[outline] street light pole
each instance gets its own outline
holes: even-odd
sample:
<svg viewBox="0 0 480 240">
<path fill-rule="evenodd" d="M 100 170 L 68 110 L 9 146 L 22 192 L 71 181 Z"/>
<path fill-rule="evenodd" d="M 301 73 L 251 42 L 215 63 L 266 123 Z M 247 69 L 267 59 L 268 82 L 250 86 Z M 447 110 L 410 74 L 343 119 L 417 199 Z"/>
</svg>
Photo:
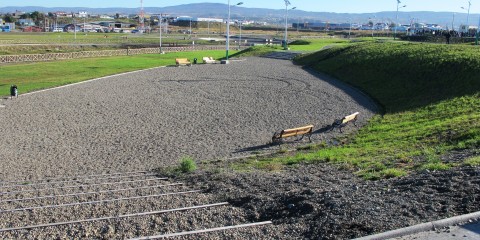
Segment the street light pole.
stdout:
<svg viewBox="0 0 480 240">
<path fill-rule="evenodd" d="M 455 31 L 454 25 L 455 19 L 455 13 L 453 13 L 452 22 L 452 31 Z"/>
<path fill-rule="evenodd" d="M 407 6 L 405 5 L 401 7 L 399 7 L 399 4 L 402 2 L 399 0 L 397 0 L 397 5 L 396 16 L 396 20 L 394 32 L 394 40 L 396 39 L 396 35 L 398 26 L 398 13 L 400 8 L 403 8 Z"/>
<path fill-rule="evenodd" d="M 350 40 L 352 27 L 352 22 L 350 18 L 349 20 L 349 31 L 348 36 L 350 37 L 348 37 Z"/>
<path fill-rule="evenodd" d="M 242 29 L 243 21 L 240 21 L 239 24 L 240 32 L 239 41 L 239 45 L 238 49 L 240 50 L 241 48 L 242 34 Z"/>
<path fill-rule="evenodd" d="M 371 17 L 372 25 L 372 39 L 374 36 L 375 23 L 374 20 L 376 16 L 375 15 L 372 19 Z"/>
<path fill-rule="evenodd" d="M 162 22 L 163 18 L 162 14 L 160 14 L 159 19 L 159 39 L 160 37 L 159 44 L 160 54 L 164 53 L 163 52 L 162 49 Z"/>
<path fill-rule="evenodd" d="M 466 30 L 468 35 L 469 31 L 469 16 L 471 5 L 471 1 L 469 0 L 468 3 L 468 9 L 464 8 L 466 7 L 461 7 L 462 9 L 467 10 L 467 17 Z"/>
<path fill-rule="evenodd" d="M 471 1 L 469 0 L 468 3 L 468 8 L 466 9 L 465 7 L 461 7 L 462 9 L 467 10 L 467 28 L 469 25 L 469 16 L 471 5 Z"/>
<path fill-rule="evenodd" d="M 230 21 L 231 9 L 230 0 L 228 0 L 228 14 L 226 30 L 227 31 L 226 48 L 226 59 L 225 63 L 228 64 L 229 52 L 230 33 L 229 29 Z M 235 5 L 242 5 L 243 3 L 244 2 L 240 2 Z"/>
<path fill-rule="evenodd" d="M 292 4 L 288 1 L 290 0 L 284 0 L 285 2 L 285 27 L 284 44 L 284 50 L 288 50 L 287 37 L 288 39 L 288 6 Z"/>
</svg>

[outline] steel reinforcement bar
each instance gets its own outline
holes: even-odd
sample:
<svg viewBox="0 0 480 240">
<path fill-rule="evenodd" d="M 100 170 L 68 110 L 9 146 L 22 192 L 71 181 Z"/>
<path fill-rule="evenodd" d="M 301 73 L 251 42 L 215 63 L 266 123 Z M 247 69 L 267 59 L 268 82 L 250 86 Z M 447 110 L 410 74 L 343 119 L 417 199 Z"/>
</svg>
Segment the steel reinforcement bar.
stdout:
<svg viewBox="0 0 480 240">
<path fill-rule="evenodd" d="M 101 221 L 115 219 L 132 217 L 136 217 L 150 215 L 167 213 L 181 211 L 185 211 L 189 210 L 205 208 L 221 206 L 230 204 L 227 202 L 223 202 L 219 203 L 205 205 L 202 205 L 187 207 L 172 209 L 163 210 L 147 212 L 138 213 L 113 216 L 87 219 L 70 221 L 66 222 L 51 223 L 45 224 L 33 225 L 20 227 L 16 227 L 0 229 L 0 232 L 13 231 L 17 230 L 30 229 L 46 227 L 73 224 L 81 223 L 86 222 Z"/>
<path fill-rule="evenodd" d="M 239 225 L 229 226 L 214 228 L 199 230 L 183 232 L 166 234 L 152 236 L 135 238 L 129 239 L 132 240 L 140 240 L 153 239 L 164 238 L 180 236 L 190 235 L 204 233 L 219 231 L 234 229 L 241 228 L 259 226 L 263 225 L 272 224 L 272 222 L 270 221 L 266 221 L 262 222 L 252 223 L 247 224 L 243 224 Z"/>
<path fill-rule="evenodd" d="M 158 188 L 172 186 L 176 186 L 183 185 L 183 183 L 173 183 L 171 184 L 155 185 L 131 188 L 116 189 L 112 189 L 100 191 L 92 192 L 80 192 L 68 194 L 52 195 L 40 196 L 28 198 L 22 198 L 12 199 L 0 200 L 0 203 L 5 202 L 19 202 L 23 201 L 36 200 L 52 198 L 66 197 L 73 196 L 89 195 L 94 194 L 109 193 L 126 191 L 142 189 L 154 188 Z"/>
<path fill-rule="evenodd" d="M 0 192 L 0 196 L 3 195 L 15 194 L 20 193 L 33 192 L 37 192 L 46 190 L 63 189 L 73 188 L 88 187 L 92 186 L 109 185 L 122 184 L 139 182 L 152 181 L 164 180 L 168 180 L 168 178 L 149 178 L 151 179 L 135 180 L 130 181 L 112 182 L 93 184 L 87 184 L 79 185 L 65 186 L 53 188 L 46 188 L 27 190 L 14 191 L 6 192 Z"/>
<path fill-rule="evenodd" d="M 0 213 L 16 212 L 21 211 L 33 210 L 37 209 L 56 208 L 74 206 L 83 205 L 87 205 L 105 203 L 120 201 L 122 201 L 140 199 L 158 197 L 167 196 L 178 195 L 182 195 L 201 192 L 201 190 L 193 190 L 189 191 L 177 192 L 167 193 L 157 194 L 141 196 L 130 197 L 113 199 L 99 200 L 95 201 L 81 202 L 70 203 L 54 205 L 48 205 L 32 207 L 24 208 L 12 209 L 0 210 Z"/>
<path fill-rule="evenodd" d="M 21 187 L 25 187 L 43 185 L 50 185 L 62 183 L 66 183 L 84 181 L 90 181 L 101 180 L 112 179 L 125 178 L 129 178 L 147 176 L 154 176 L 158 174 L 150 173 L 152 174 L 127 175 L 119 176 L 113 176 L 102 178 L 92 178 L 76 179 L 61 181 L 44 182 L 38 183 L 32 183 L 26 182 L 23 184 L 8 185 L 0 186 L 0 188 L 8 188 Z"/>
<path fill-rule="evenodd" d="M 11 181 L 0 181 L 0 183 L 1 185 L 6 184 L 20 184 L 28 182 L 30 183 L 34 183 L 39 182 L 56 180 L 67 179 L 74 179 L 83 178 L 98 177 L 109 176 L 127 174 L 147 173 L 151 172 L 149 171 L 135 171 L 133 172 L 115 173 L 105 174 L 85 175 L 71 176 L 67 177 L 53 178 L 39 179 L 35 180 Z"/>
</svg>

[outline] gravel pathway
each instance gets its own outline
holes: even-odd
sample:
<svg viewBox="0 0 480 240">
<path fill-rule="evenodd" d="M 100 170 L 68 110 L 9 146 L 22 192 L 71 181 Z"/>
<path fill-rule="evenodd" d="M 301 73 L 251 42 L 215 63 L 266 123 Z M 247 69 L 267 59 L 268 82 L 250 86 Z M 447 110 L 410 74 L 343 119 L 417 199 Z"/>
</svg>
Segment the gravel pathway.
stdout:
<svg viewBox="0 0 480 240">
<path fill-rule="evenodd" d="M 109 77 L 86 83 L 21 96 L 16 99 L 0 101 L 0 121 L 3 126 L 0 130 L 0 157 L 2 164 L 0 171 L 0 180 L 25 180 L 64 176 L 145 170 L 176 164 L 183 156 L 192 156 L 196 161 L 241 156 L 256 151 L 273 151 L 279 149 L 266 145 L 275 131 L 314 123 L 316 130 L 331 123 L 336 119 L 357 111 L 361 113 L 360 124 L 365 123 L 375 110 L 375 105 L 361 93 L 328 78 L 305 70 L 289 61 L 263 58 L 249 58 L 243 61 L 234 61 L 228 65 L 197 65 L 190 67 L 166 67 Z M 313 141 L 317 141 L 323 137 L 317 134 Z"/>
</svg>

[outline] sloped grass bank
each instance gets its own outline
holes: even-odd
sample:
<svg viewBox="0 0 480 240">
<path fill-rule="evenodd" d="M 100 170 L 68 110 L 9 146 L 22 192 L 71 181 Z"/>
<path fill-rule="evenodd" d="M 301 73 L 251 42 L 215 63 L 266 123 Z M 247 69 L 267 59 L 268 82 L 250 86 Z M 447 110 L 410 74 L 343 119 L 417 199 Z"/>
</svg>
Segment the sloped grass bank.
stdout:
<svg viewBox="0 0 480 240">
<path fill-rule="evenodd" d="M 461 46 L 430 44 L 406 43 L 394 43 L 390 42 L 380 43 L 370 42 L 332 48 L 306 56 L 297 61 L 301 64 L 310 66 L 319 71 L 324 72 L 363 90 L 381 103 L 387 112 L 405 111 L 413 108 L 425 106 L 443 100 L 461 96 L 475 94 L 480 88 L 478 73 L 480 69 L 480 48 L 472 46 Z"/>
<path fill-rule="evenodd" d="M 378 101 L 385 109 L 385 114 L 374 118 L 353 137 L 346 137 L 339 141 L 347 143 L 341 146 L 329 147 L 324 143 L 309 148 L 318 150 L 301 151 L 296 154 L 272 158 L 253 159 L 240 163 L 240 168 L 251 166 L 268 169 L 273 164 L 279 163 L 289 165 L 301 162 L 332 162 L 354 171 L 366 179 L 375 179 L 402 176 L 417 170 L 445 170 L 459 165 L 476 163 L 475 159 L 462 162 L 443 160 L 441 156 L 451 151 L 470 149 L 477 154 L 480 143 L 480 80 L 478 76 L 480 69 L 480 49 L 467 46 L 455 47 L 438 45 L 391 43 L 361 43 L 322 51 L 297 59 L 298 63 L 309 66 L 319 71 L 327 73 L 361 89 Z"/>
</svg>

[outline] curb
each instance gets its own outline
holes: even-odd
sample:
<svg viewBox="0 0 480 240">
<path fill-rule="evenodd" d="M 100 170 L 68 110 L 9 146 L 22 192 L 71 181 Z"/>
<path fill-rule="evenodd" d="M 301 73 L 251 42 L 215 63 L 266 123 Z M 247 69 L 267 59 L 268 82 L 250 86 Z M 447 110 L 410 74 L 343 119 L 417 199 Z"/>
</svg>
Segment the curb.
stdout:
<svg viewBox="0 0 480 240">
<path fill-rule="evenodd" d="M 404 228 L 394 230 L 386 232 L 354 239 L 355 240 L 375 240 L 395 238 L 427 231 L 433 231 L 439 228 L 444 228 L 449 226 L 461 224 L 467 222 L 471 220 L 475 220 L 480 219 L 480 211 L 472 213 L 453 217 L 436 221 L 429 222 L 416 225 Z"/>
</svg>

